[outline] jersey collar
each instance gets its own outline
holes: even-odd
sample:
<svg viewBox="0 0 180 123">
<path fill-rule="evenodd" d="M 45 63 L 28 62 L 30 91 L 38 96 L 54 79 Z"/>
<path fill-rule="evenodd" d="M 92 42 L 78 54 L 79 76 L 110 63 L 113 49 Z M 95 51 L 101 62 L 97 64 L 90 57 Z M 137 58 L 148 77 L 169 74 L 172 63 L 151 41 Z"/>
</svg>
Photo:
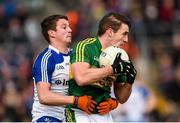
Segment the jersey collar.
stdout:
<svg viewBox="0 0 180 123">
<path fill-rule="evenodd" d="M 56 52 L 57 54 L 61 53 L 57 50 L 59 49 L 57 49 L 51 45 L 49 45 L 49 48 Z"/>
<path fill-rule="evenodd" d="M 96 37 L 96 42 L 95 42 L 99 50 L 103 49 L 102 48 L 102 46 L 100 42 L 98 37 Z"/>
<path fill-rule="evenodd" d="M 53 50 L 54 51 L 58 54 L 63 54 L 61 55 L 67 56 L 71 54 L 72 51 L 69 47 L 68 49 L 68 53 L 66 54 L 59 52 L 60 51 L 51 45 L 49 45 L 49 49 Z"/>
</svg>

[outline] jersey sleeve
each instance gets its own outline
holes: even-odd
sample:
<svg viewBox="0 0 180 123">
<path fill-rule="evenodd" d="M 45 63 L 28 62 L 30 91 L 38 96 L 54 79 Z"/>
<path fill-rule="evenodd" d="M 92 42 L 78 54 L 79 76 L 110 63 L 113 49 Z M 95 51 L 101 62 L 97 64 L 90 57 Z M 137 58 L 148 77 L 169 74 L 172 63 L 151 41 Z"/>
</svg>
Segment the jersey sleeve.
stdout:
<svg viewBox="0 0 180 123">
<path fill-rule="evenodd" d="M 46 82 L 51 83 L 52 74 L 54 69 L 53 60 L 53 56 L 52 58 L 50 53 L 49 55 L 46 55 L 40 56 L 36 59 L 34 64 L 33 67 L 32 72 L 33 78 L 36 83 L 42 81 L 42 82 Z"/>
<path fill-rule="evenodd" d="M 70 60 L 71 64 L 77 62 L 85 62 L 90 63 L 89 53 L 89 49 L 87 45 L 85 45 L 87 44 L 83 42 L 79 42 L 73 49 L 72 53 L 70 57 Z"/>
</svg>

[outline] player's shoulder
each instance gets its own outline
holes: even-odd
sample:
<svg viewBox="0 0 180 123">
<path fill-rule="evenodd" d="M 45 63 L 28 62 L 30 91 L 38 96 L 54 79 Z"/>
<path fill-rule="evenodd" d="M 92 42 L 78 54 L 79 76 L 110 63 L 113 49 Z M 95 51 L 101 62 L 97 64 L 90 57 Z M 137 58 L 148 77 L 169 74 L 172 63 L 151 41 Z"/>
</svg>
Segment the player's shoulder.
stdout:
<svg viewBox="0 0 180 123">
<path fill-rule="evenodd" d="M 91 43 L 91 45 L 98 39 L 94 38 L 87 38 L 83 40 L 78 42 L 75 47 L 77 49 L 82 49 L 84 47 L 88 47 Z"/>
<path fill-rule="evenodd" d="M 81 41 L 81 42 L 85 43 L 89 43 L 96 40 L 96 38 L 87 38 Z"/>
<path fill-rule="evenodd" d="M 41 51 L 37 57 L 36 56 L 35 62 L 41 62 L 43 59 L 43 61 L 47 61 L 48 59 L 52 59 L 52 55 L 53 53 L 51 49 L 47 48 L 45 48 L 42 52 Z"/>
<path fill-rule="evenodd" d="M 96 38 L 87 38 L 78 43 L 86 45 L 94 43 L 96 40 Z"/>
</svg>

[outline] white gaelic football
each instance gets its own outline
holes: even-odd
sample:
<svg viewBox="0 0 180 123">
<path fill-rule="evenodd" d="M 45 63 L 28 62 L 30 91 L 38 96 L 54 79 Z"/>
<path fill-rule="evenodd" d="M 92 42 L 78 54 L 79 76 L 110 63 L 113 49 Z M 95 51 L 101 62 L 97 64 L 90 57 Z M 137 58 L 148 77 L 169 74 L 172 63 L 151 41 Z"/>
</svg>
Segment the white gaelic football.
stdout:
<svg viewBox="0 0 180 123">
<path fill-rule="evenodd" d="M 102 51 L 101 55 L 100 53 L 99 61 L 100 67 L 107 66 L 108 66 L 112 65 L 117 54 L 118 53 L 120 52 L 121 54 L 121 59 L 125 61 L 128 61 L 129 59 L 129 57 L 125 50 L 121 49 L 123 48 L 114 47 L 116 46 L 112 46 L 108 47 Z"/>
</svg>

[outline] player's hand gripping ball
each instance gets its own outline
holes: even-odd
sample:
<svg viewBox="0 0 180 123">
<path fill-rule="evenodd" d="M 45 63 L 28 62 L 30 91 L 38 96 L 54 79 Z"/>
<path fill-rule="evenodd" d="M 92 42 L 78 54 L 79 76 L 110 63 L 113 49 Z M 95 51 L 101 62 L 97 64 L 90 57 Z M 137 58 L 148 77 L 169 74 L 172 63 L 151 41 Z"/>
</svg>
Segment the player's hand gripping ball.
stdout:
<svg viewBox="0 0 180 123">
<path fill-rule="evenodd" d="M 129 59 L 129 57 L 125 50 L 124 50 L 121 48 L 119 48 L 115 46 L 112 46 L 108 47 L 102 51 L 101 55 L 100 53 L 99 61 L 100 67 L 108 66 L 112 65 L 116 57 L 117 53 L 121 53 L 121 59 L 124 61 L 128 61 Z"/>
</svg>

